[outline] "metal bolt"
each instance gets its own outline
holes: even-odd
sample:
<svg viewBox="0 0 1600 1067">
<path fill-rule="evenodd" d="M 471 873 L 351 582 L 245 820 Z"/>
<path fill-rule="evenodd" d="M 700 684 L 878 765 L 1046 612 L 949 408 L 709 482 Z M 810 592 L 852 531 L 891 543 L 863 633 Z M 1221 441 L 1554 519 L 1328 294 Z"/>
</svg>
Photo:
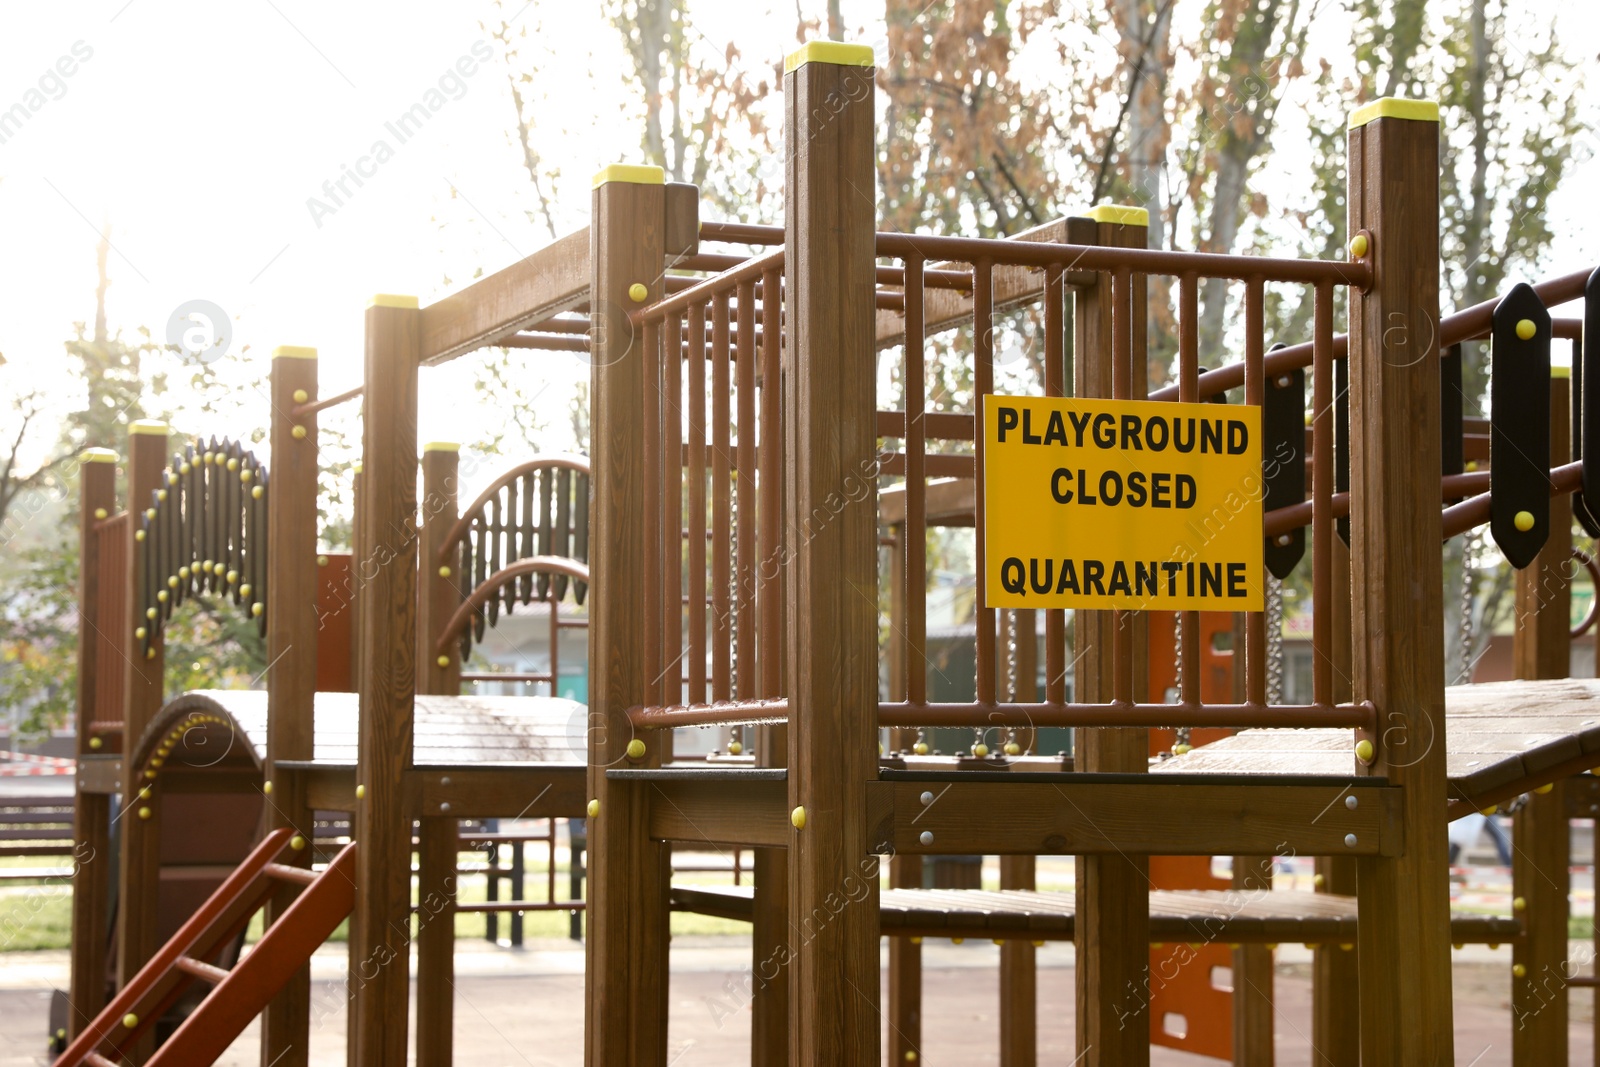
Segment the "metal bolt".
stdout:
<svg viewBox="0 0 1600 1067">
<path fill-rule="evenodd" d="M 1353 794 L 1346 796 L 1345 805 L 1347 809 L 1354 810 L 1358 807 L 1359 802 L 1357 797 Z"/>
<path fill-rule="evenodd" d="M 924 806 L 929 805 L 936 799 L 931 791 L 924 791 L 920 796 L 920 801 Z"/>
<path fill-rule="evenodd" d="M 1357 837 L 1354 833 L 1350 833 L 1345 836 L 1344 841 L 1347 848 L 1354 848 L 1357 844 Z"/>
<path fill-rule="evenodd" d="M 920 834 L 919 839 L 920 843 L 924 846 L 928 846 L 932 845 L 934 839 L 931 831 L 924 831 Z"/>
</svg>

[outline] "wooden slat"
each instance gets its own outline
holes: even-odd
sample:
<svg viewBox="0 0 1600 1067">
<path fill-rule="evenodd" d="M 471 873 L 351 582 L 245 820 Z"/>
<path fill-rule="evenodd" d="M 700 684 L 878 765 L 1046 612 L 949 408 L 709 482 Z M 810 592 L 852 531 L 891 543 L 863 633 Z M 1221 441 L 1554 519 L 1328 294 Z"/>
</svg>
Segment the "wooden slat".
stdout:
<svg viewBox="0 0 1600 1067">
<path fill-rule="evenodd" d="M 421 310 L 419 329 L 419 358 L 423 364 L 439 363 L 489 343 L 495 339 L 576 307 L 587 299 L 590 282 L 590 233 L 585 229 L 567 235 L 517 263 Z"/>
<path fill-rule="evenodd" d="M 1210 855 L 1240 852 L 1263 855 L 1292 850 L 1294 854 L 1395 855 L 1406 846 L 1399 824 L 1400 796 L 1397 790 L 1376 786 L 1354 787 L 1341 782 L 1260 785 L 1211 785 L 1192 779 L 1169 781 L 1166 775 L 1150 775 L 1149 780 L 1073 781 L 1073 775 L 1060 775 L 1061 781 L 966 781 L 970 771 L 948 775 L 873 783 L 867 788 L 892 814 L 876 828 L 874 847 L 902 854 Z M 996 810 L 1008 813 L 1002 822 L 992 818 Z M 1355 834 L 1354 844 L 1346 845 L 1346 834 Z M 1345 801 L 1352 796 L 1358 799 L 1353 809 Z"/>
<path fill-rule="evenodd" d="M 788 845 L 789 815 L 785 782 L 777 780 L 727 781 L 653 781 L 650 786 L 649 833 L 653 839 L 690 842 L 715 846 L 783 847 Z"/>
</svg>

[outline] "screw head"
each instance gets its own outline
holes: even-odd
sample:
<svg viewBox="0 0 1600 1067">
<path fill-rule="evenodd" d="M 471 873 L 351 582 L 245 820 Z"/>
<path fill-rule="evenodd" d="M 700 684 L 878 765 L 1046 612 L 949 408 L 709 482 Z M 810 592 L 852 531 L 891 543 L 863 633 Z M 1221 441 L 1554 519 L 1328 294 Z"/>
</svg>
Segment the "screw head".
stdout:
<svg viewBox="0 0 1600 1067">
<path fill-rule="evenodd" d="M 920 844 L 924 846 L 931 846 L 933 842 L 934 837 L 931 831 L 923 831 L 919 837 Z"/>
<path fill-rule="evenodd" d="M 925 791 L 920 794 L 919 800 L 924 806 L 929 805 L 936 799 L 931 791 Z"/>
<path fill-rule="evenodd" d="M 1345 835 L 1344 842 L 1347 848 L 1352 848 L 1356 847 L 1358 840 L 1356 834 L 1350 833 Z"/>
<path fill-rule="evenodd" d="M 1353 794 L 1346 796 L 1345 803 L 1346 808 L 1352 810 L 1357 809 L 1359 802 L 1357 797 Z"/>
</svg>

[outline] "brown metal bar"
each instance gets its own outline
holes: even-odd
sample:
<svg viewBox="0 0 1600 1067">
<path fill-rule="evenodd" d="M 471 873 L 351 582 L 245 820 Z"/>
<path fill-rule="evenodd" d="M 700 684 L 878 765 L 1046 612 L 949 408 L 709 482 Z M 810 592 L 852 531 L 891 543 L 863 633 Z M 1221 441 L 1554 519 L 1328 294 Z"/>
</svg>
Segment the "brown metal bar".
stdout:
<svg viewBox="0 0 1600 1067">
<path fill-rule="evenodd" d="M 552 333 L 529 333 L 525 332 L 507 336 L 495 342 L 495 347 L 515 349 L 526 349 L 556 351 L 589 352 L 591 348 L 590 339 L 586 336 Z"/>
<path fill-rule="evenodd" d="M 680 353 L 685 317 L 679 312 L 665 318 L 667 348 L 663 363 L 665 396 L 663 406 L 664 455 L 662 459 L 666 476 L 662 495 L 663 523 L 657 535 L 663 561 L 662 644 L 662 667 L 658 680 L 661 699 L 668 702 L 682 699 L 681 662 L 683 654 L 683 559 L 681 542 L 665 532 L 681 530 L 684 510 L 683 413 L 683 383 L 684 361 Z"/>
<path fill-rule="evenodd" d="M 515 561 L 489 575 L 458 607 L 444 627 L 435 644 L 434 653 L 439 654 L 445 652 L 478 610 L 496 595 L 502 585 L 513 582 L 526 574 L 562 574 L 585 583 L 589 581 L 588 567 L 582 562 L 560 557 L 535 556 Z"/>
<path fill-rule="evenodd" d="M 1084 728 L 1111 727 L 1154 728 L 1181 726 L 1204 728 L 1373 728 L 1377 712 L 1371 704 L 1301 705 L 1119 703 L 1113 704 L 1052 703 L 1010 704 L 880 702 L 878 709 L 879 727 L 1061 727 Z M 669 706 L 634 707 L 628 710 L 629 721 L 635 729 L 667 729 L 693 726 L 783 723 L 790 707 L 787 698 Z"/>
<path fill-rule="evenodd" d="M 632 318 L 636 321 L 664 318 L 668 314 L 684 311 L 698 305 L 703 306 L 714 294 L 730 292 L 742 281 L 757 278 L 771 270 L 782 270 L 785 252 L 780 248 L 766 254 L 744 260 L 740 265 L 708 279 L 700 280 L 670 297 L 633 313 Z"/>
<path fill-rule="evenodd" d="M 1181 402 L 1194 403 L 1199 401 L 1198 377 L 1198 277 L 1193 274 L 1184 274 L 1179 281 L 1179 363 L 1178 398 Z M 1177 623 L 1180 628 L 1181 644 L 1179 691 L 1181 701 L 1191 703 L 1200 701 L 1200 620 L 1198 611 L 1180 612 Z"/>
<path fill-rule="evenodd" d="M 926 648 L 926 450 L 927 422 L 925 417 L 926 375 L 924 326 L 924 262 L 918 255 L 904 260 L 905 295 L 906 301 L 904 360 L 906 485 L 903 565 L 906 612 L 904 641 L 907 699 L 914 701 L 926 700 L 927 669 Z"/>
<path fill-rule="evenodd" d="M 702 221 L 699 230 L 701 240 L 706 241 L 781 246 L 784 241 L 784 228 L 780 226 L 770 226 L 733 222 Z"/>
<path fill-rule="evenodd" d="M 1244 308 L 1245 320 L 1245 403 L 1259 408 L 1264 402 L 1264 285 L 1262 276 L 1257 275 L 1246 279 Z M 1246 702 L 1265 704 L 1267 674 L 1266 651 L 1267 643 L 1265 611 L 1245 613 L 1245 634 Z"/>
<path fill-rule="evenodd" d="M 299 419 L 309 415 L 363 396 L 364 392 L 364 384 L 327 398 L 298 405 L 292 408 L 289 413 L 290 419 Z"/>
<path fill-rule="evenodd" d="M 1333 479 L 1333 369 L 1332 344 L 1333 289 L 1325 283 L 1315 286 L 1313 341 L 1312 503 L 1313 625 L 1313 702 L 1323 703 L 1333 699 L 1333 535 L 1334 517 L 1332 513 Z"/>
<path fill-rule="evenodd" d="M 1047 397 L 1063 397 L 1065 393 L 1065 365 L 1066 351 L 1065 306 L 1066 290 L 1063 271 L 1059 268 L 1047 268 L 1044 290 L 1045 347 L 1044 368 L 1044 386 Z M 1053 702 L 1064 702 L 1066 677 L 1065 609 L 1050 609 L 1045 612 L 1046 677 L 1046 700 Z M 1035 637 L 1030 632 L 1029 641 Z"/>
<path fill-rule="evenodd" d="M 706 390 L 704 361 L 692 358 L 687 361 L 688 415 L 688 453 L 689 483 L 687 503 L 688 553 L 688 583 L 685 591 L 688 605 L 688 700 L 695 701 L 707 700 L 705 647 L 706 643 L 706 467 L 705 404 Z M 706 343 L 705 304 L 694 304 L 689 311 L 689 351 L 701 351 Z"/>
<path fill-rule="evenodd" d="M 713 299 L 711 418 L 712 448 L 712 539 L 711 543 L 712 665 L 712 701 L 732 699 L 731 648 L 733 630 L 730 597 L 732 541 L 731 522 L 731 491 L 730 416 L 731 396 L 728 308 L 729 294 L 721 291 Z"/>
<path fill-rule="evenodd" d="M 505 487 L 531 472 L 554 468 L 566 468 L 588 477 L 590 469 L 587 457 L 567 454 L 557 454 L 537 457 L 518 465 L 499 477 L 477 497 L 469 507 L 465 509 L 442 542 L 435 561 L 438 564 L 454 564 L 458 543 L 471 531 L 474 520 L 480 517 L 490 500 L 498 497 Z"/>
<path fill-rule="evenodd" d="M 755 697 L 758 691 L 754 563 L 757 514 L 756 483 L 756 383 L 754 281 L 741 283 L 737 290 L 739 317 L 736 339 L 736 371 L 737 405 L 736 411 L 737 485 L 736 585 L 735 590 L 737 673 L 735 692 L 741 699 Z"/>
<path fill-rule="evenodd" d="M 1111 322 L 1112 326 L 1112 383 L 1114 399 L 1127 400 L 1132 398 L 1133 358 L 1133 278 L 1131 270 L 1125 266 L 1116 266 L 1112 272 Z M 1118 608 L 1113 613 L 1112 638 L 1112 695 L 1115 702 L 1127 703 L 1133 700 L 1133 668 L 1134 656 L 1131 612 Z"/>
<path fill-rule="evenodd" d="M 783 575 L 780 556 L 782 504 L 782 403 L 780 357 L 780 328 L 781 304 L 776 300 L 762 300 L 762 314 L 759 467 L 760 517 L 758 529 L 760 541 L 760 559 L 757 577 L 760 630 L 761 696 L 774 697 L 781 692 L 783 672 Z M 779 291 L 779 271 L 772 270 L 762 276 L 761 286 L 765 294 Z"/>
<path fill-rule="evenodd" d="M 976 434 L 975 462 L 976 590 L 976 649 L 975 678 L 977 698 L 983 702 L 993 702 L 996 697 L 995 659 L 996 629 L 995 610 L 987 605 L 987 565 L 984 452 L 985 448 L 984 433 Z M 993 392 L 993 311 L 992 266 L 987 260 L 974 263 L 974 415 L 981 424 L 983 398 Z"/>
<path fill-rule="evenodd" d="M 876 239 L 878 256 L 903 257 L 912 253 L 960 262 L 985 260 L 993 264 L 1039 267 L 1059 266 L 1088 271 L 1114 271 L 1119 268 L 1140 273 L 1180 276 L 1186 274 L 1240 280 L 1254 275 L 1280 282 L 1316 283 L 1321 281 L 1350 286 L 1365 286 L 1370 282 L 1371 270 L 1364 262 L 1289 259 L 1105 246 L 1095 246 L 879 232 Z"/>
<path fill-rule="evenodd" d="M 1442 513 L 1442 536 L 1446 540 L 1469 529 L 1488 522 L 1490 518 L 1490 494 L 1485 492 L 1444 509 Z M 1551 495 L 1574 492 L 1581 488 L 1582 463 L 1574 462 L 1550 469 Z"/>
<path fill-rule="evenodd" d="M 664 661 L 662 655 L 662 572 L 668 547 L 674 550 L 678 547 L 667 539 L 653 537 L 645 546 L 638 578 L 642 585 L 642 602 L 646 677 L 659 678 Z M 662 354 L 661 323 L 648 321 L 644 326 L 642 356 L 647 362 L 642 431 L 645 440 L 653 443 L 661 440 L 663 415 L 660 391 Z M 659 514 L 666 458 L 660 452 L 651 452 L 644 472 L 643 505 L 647 516 Z M 552 680 L 552 697 L 555 686 Z"/>
</svg>

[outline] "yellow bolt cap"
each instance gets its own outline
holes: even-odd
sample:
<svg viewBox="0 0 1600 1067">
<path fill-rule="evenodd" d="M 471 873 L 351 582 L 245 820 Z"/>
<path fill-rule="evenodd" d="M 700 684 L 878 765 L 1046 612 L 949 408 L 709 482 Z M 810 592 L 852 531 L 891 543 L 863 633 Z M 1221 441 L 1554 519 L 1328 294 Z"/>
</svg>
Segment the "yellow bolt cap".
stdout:
<svg viewBox="0 0 1600 1067">
<path fill-rule="evenodd" d="M 918 741 L 913 746 L 913 751 L 916 755 L 923 756 L 928 754 L 929 750 L 929 746 L 924 742 Z"/>
<path fill-rule="evenodd" d="M 103 747 L 103 739 L 97 736 L 91 738 L 88 743 L 90 750 L 97 750 Z"/>
<path fill-rule="evenodd" d="M 1365 256 L 1369 249 L 1369 240 L 1366 234 L 1358 234 L 1350 243 L 1349 249 L 1352 256 L 1356 258 L 1360 258 Z"/>
<path fill-rule="evenodd" d="M 1496 805 L 1490 805 L 1483 809 L 1482 808 L 1480 813 L 1485 816 L 1489 816 L 1495 814 L 1498 810 Z"/>
<path fill-rule="evenodd" d="M 1004 752 L 1009 756 L 1015 756 L 1021 754 L 1021 746 L 1015 741 L 1005 743 Z"/>
<path fill-rule="evenodd" d="M 447 578 L 451 576 L 452 572 L 451 568 L 447 565 L 441 565 L 438 571 L 440 577 Z"/>
<path fill-rule="evenodd" d="M 441 654 L 436 659 L 436 663 L 439 668 L 448 668 L 450 661 L 448 654 Z"/>
<path fill-rule="evenodd" d="M 303 835 L 295 834 L 289 842 L 291 849 L 297 851 L 303 850 L 306 845 L 306 840 Z"/>
<path fill-rule="evenodd" d="M 1537 333 L 1537 326 L 1532 320 L 1526 319 L 1522 319 L 1517 322 L 1515 329 L 1516 334 L 1519 339 L 1526 340 L 1532 339 Z"/>
<path fill-rule="evenodd" d="M 142 820 L 148 820 L 152 814 L 151 809 L 147 806 L 141 806 L 138 810 L 138 817 Z"/>
<path fill-rule="evenodd" d="M 94 515 L 97 520 L 102 520 L 107 518 L 108 513 L 105 508 L 95 508 Z"/>
<path fill-rule="evenodd" d="M 642 303 L 648 298 L 648 289 L 646 285 L 637 282 L 630 285 L 628 292 L 630 299 L 637 303 Z"/>
<path fill-rule="evenodd" d="M 974 758 L 985 758 L 988 754 L 989 750 L 987 744 L 979 743 L 974 746 L 973 751 Z"/>
<path fill-rule="evenodd" d="M 803 830 L 806 824 L 806 813 L 803 806 L 796 806 L 791 813 L 791 822 L 795 829 L 799 830 Z"/>
<path fill-rule="evenodd" d="M 139 1021 L 138 1016 L 132 1013 L 128 1013 L 123 1018 L 122 1022 L 124 1027 L 128 1029 L 133 1029 L 138 1025 Z"/>
<path fill-rule="evenodd" d="M 1370 763 L 1374 757 L 1374 747 L 1372 743 L 1369 739 L 1362 739 L 1355 745 L 1355 753 L 1358 759 L 1364 763 Z"/>
<path fill-rule="evenodd" d="M 641 739 L 635 738 L 629 741 L 626 751 L 628 758 L 637 760 L 645 756 L 646 748 L 645 744 Z"/>
<path fill-rule="evenodd" d="M 296 439 L 304 439 L 307 435 L 307 429 L 302 425 L 295 425 L 291 431 L 291 435 Z"/>
<path fill-rule="evenodd" d="M 364 785 L 357 784 L 355 792 L 356 798 L 360 799 L 364 798 L 365 792 Z"/>
<path fill-rule="evenodd" d="M 1513 965 L 1512 970 L 1514 977 L 1519 978 L 1525 977 L 1526 973 L 1526 969 L 1524 965 L 1519 963 Z"/>
<path fill-rule="evenodd" d="M 728 746 L 729 755 L 742 755 L 743 747 L 741 742 L 736 740 L 730 742 Z"/>
<path fill-rule="evenodd" d="M 296 403 L 305 403 L 309 399 L 309 395 L 307 391 L 303 389 L 296 389 L 293 393 L 293 398 Z"/>
<path fill-rule="evenodd" d="M 1525 898 L 1518 896 L 1513 899 L 1512 905 L 1514 911 L 1521 911 L 1525 910 L 1526 906 Z"/>
<path fill-rule="evenodd" d="M 1546 795 L 1553 791 L 1554 783 L 1546 783 L 1548 784 L 1536 788 L 1534 792 L 1539 795 Z"/>
<path fill-rule="evenodd" d="M 263 794 L 271 794 L 273 790 L 273 784 L 271 780 L 266 780 L 263 784 Z"/>
<path fill-rule="evenodd" d="M 598 799 L 592 799 L 588 802 L 586 810 L 588 817 L 593 818 L 598 816 L 600 812 L 600 803 Z"/>
<path fill-rule="evenodd" d="M 1521 532 L 1528 532 L 1535 526 L 1535 519 L 1532 513 L 1527 511 L 1518 511 L 1515 515 L 1513 520 L 1515 528 Z"/>
</svg>

